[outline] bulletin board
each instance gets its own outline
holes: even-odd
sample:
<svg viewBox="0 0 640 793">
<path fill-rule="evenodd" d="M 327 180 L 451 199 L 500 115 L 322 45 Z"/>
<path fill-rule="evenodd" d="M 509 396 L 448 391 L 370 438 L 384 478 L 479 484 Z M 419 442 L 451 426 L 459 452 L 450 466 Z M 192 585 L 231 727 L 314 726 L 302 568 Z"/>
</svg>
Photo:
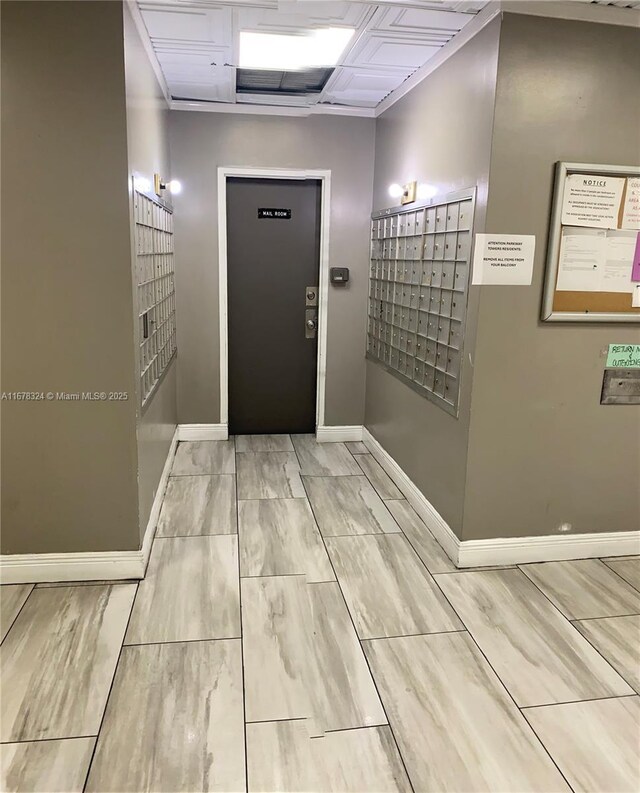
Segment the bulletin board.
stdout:
<svg viewBox="0 0 640 793">
<path fill-rule="evenodd" d="M 542 315 L 542 321 L 587 322 L 640 322 L 640 243 L 638 239 L 640 228 L 640 167 L 558 162 L 556 166 L 555 183 L 547 256 Z"/>
</svg>

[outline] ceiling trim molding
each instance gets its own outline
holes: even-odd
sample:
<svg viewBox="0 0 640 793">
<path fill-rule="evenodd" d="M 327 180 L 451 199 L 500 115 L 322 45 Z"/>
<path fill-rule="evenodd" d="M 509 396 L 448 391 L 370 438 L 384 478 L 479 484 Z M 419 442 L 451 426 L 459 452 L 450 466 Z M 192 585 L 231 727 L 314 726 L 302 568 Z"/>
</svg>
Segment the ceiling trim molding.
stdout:
<svg viewBox="0 0 640 793">
<path fill-rule="evenodd" d="M 369 107 L 360 107 L 320 104 L 304 107 L 221 103 L 215 102 L 203 102 L 195 100 L 172 100 L 169 106 L 171 110 L 216 113 L 231 113 L 249 115 L 260 115 L 306 117 L 313 115 L 327 115 L 375 118 L 375 108 Z"/>
<path fill-rule="evenodd" d="M 154 49 L 140 9 L 136 0 L 125 0 L 126 5 L 129 10 L 142 43 L 167 104 L 170 107 L 172 99 L 165 77 Z"/>
<path fill-rule="evenodd" d="M 375 116 L 378 117 L 408 93 L 438 68 L 489 24 L 502 10 L 500 3 L 491 2 L 470 21 L 461 30 L 421 67 L 420 67 L 397 88 L 375 107 Z"/>
</svg>

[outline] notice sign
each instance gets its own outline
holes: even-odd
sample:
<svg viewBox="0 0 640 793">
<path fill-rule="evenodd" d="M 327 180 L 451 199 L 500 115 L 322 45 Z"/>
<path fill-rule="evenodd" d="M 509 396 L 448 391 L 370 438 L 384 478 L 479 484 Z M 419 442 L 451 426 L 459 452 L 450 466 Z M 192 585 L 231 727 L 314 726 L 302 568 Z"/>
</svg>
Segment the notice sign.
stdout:
<svg viewBox="0 0 640 793">
<path fill-rule="evenodd" d="M 618 222 L 625 179 L 598 175 L 578 174 L 571 174 L 566 177 L 564 191 L 561 221 L 563 225 L 597 228 L 614 229 L 618 228 Z"/>
<path fill-rule="evenodd" d="M 622 228 L 627 229 L 640 230 L 640 178 L 627 178 L 625 198 L 623 207 Z"/>
<path fill-rule="evenodd" d="M 535 245 L 535 235 L 485 234 L 476 234 L 474 255 L 472 284 L 501 285 L 531 285 L 532 279 Z"/>
<path fill-rule="evenodd" d="M 640 345 L 610 344 L 608 349 L 608 353 L 606 365 L 607 368 L 640 368 Z"/>
<path fill-rule="evenodd" d="M 292 209 L 278 208 L 258 208 L 258 219 L 291 219 L 292 213 Z"/>
</svg>

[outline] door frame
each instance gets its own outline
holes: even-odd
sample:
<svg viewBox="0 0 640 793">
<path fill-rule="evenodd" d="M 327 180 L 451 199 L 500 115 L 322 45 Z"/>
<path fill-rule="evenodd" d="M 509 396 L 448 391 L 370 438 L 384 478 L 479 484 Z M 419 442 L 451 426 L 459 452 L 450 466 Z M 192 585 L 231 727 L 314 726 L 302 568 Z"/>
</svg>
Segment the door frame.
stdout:
<svg viewBox="0 0 640 793">
<path fill-rule="evenodd" d="M 328 306 L 331 170 L 318 170 L 219 166 L 218 171 L 218 282 L 219 298 L 220 422 L 228 428 L 229 403 L 228 398 L 228 299 L 227 278 L 228 262 L 227 239 L 227 178 L 257 178 L 299 180 L 320 180 L 321 190 L 320 244 L 318 310 L 318 335 L 316 377 L 316 428 L 324 426 L 327 352 L 327 320 Z"/>
</svg>

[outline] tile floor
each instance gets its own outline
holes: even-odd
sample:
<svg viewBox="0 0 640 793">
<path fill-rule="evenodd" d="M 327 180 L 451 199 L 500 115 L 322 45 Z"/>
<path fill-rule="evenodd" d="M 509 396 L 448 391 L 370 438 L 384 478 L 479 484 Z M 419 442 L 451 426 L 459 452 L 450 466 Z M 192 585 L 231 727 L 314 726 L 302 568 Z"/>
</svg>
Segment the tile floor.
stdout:
<svg viewBox="0 0 640 793">
<path fill-rule="evenodd" d="M 145 579 L 140 582 L 3 586 L 0 592 L 2 641 L 1 654 L 0 786 L 3 791 L 120 792 L 348 791 L 352 793 L 582 791 L 619 793 L 640 791 L 640 557 L 538 564 L 459 572 L 363 444 L 317 444 L 312 436 L 250 436 L 224 442 L 186 442 L 179 445 Z"/>
</svg>

